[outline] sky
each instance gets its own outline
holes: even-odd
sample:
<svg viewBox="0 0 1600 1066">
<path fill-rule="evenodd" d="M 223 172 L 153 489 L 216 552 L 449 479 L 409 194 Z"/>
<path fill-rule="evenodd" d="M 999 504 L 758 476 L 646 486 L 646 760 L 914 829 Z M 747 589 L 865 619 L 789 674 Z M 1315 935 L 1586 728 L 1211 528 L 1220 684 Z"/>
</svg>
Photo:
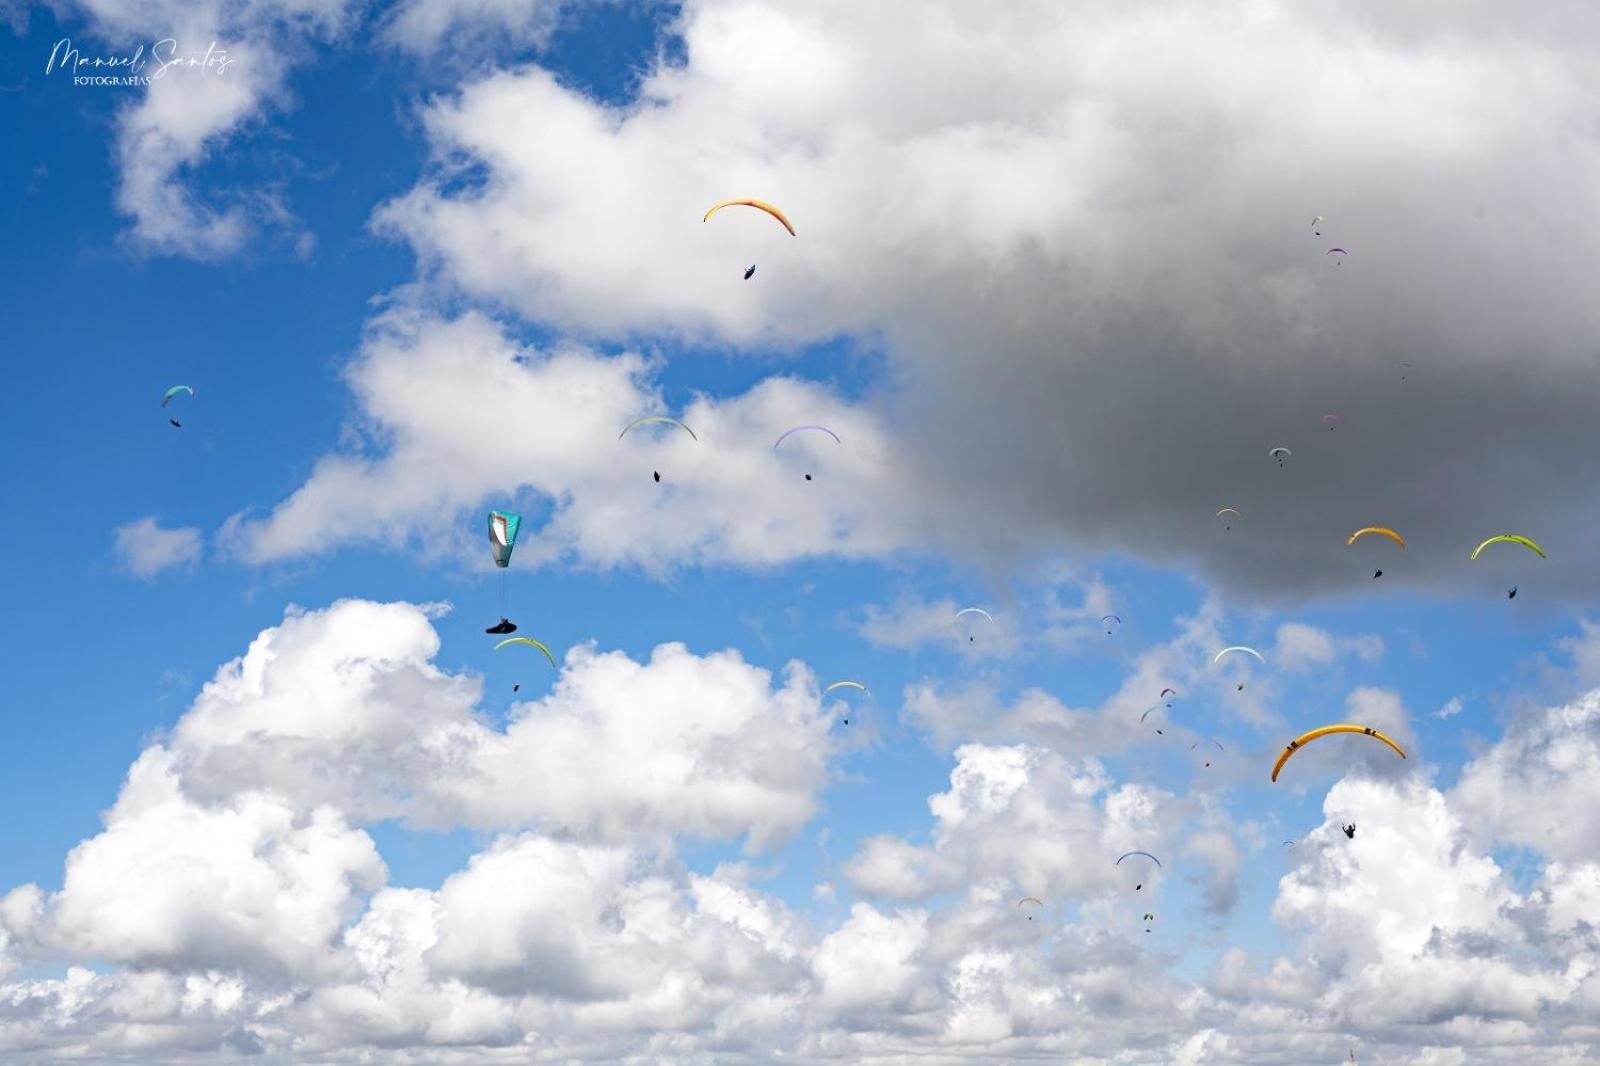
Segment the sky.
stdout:
<svg viewBox="0 0 1600 1066">
<path fill-rule="evenodd" d="M 1600 703 L 1600 499 L 1591 482 L 1600 345 L 1592 265 L 1600 252 L 1600 13 L 1590 4 L 1146 0 L 1003 5 L 509 0 L 87 0 L 35 5 L 0 3 L 3 342 L 13 401 L 4 427 L 6 744 L 0 746 L 0 1061 L 525 1063 L 1583 1064 L 1600 1057 Z M 494 567 L 485 523 L 495 508 L 524 516 L 509 568 Z M 1315 739 L 1270 776 L 1292 738 L 1331 722 L 1381 730 Z M 495 647 L 502 615 L 549 648 Z M 710 205 L 750 197 L 779 205 L 796 235 L 758 209 Z"/>
</svg>

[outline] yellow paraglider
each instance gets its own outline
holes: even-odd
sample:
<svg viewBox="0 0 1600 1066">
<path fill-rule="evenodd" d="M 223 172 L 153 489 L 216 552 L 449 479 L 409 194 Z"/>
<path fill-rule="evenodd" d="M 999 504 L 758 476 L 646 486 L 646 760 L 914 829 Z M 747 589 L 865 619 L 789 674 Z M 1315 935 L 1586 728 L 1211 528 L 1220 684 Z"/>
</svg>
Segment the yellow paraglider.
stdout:
<svg viewBox="0 0 1600 1066">
<path fill-rule="evenodd" d="M 1406 546 L 1403 537 L 1395 531 L 1386 527 L 1365 527 L 1351 534 L 1347 541 L 1347 545 L 1353 545 L 1357 539 L 1366 534 L 1378 534 L 1388 537 L 1396 542 L 1402 549 Z"/>
<path fill-rule="evenodd" d="M 720 202 L 712 206 L 703 217 L 703 222 L 708 221 L 712 216 L 723 208 L 729 206 L 749 206 L 765 212 L 773 217 L 787 229 L 791 236 L 797 236 L 795 229 L 789 220 L 779 208 L 767 202 L 755 199 L 732 199 Z"/>
<path fill-rule="evenodd" d="M 1547 558 L 1545 553 L 1539 545 L 1529 538 L 1521 535 L 1502 534 L 1488 538 L 1476 547 L 1471 554 L 1470 559 L 1475 560 L 1483 549 L 1491 544 L 1503 542 L 1521 544 L 1543 558 Z"/>
<path fill-rule="evenodd" d="M 1307 743 L 1324 736 L 1340 733 L 1358 733 L 1368 735 L 1385 743 L 1404 759 L 1408 757 L 1403 749 L 1393 740 L 1384 734 L 1370 727 L 1352 724 L 1334 724 L 1312 730 L 1291 741 L 1278 759 L 1272 771 L 1271 780 L 1275 782 L 1283 766 L 1294 753 Z"/>
</svg>

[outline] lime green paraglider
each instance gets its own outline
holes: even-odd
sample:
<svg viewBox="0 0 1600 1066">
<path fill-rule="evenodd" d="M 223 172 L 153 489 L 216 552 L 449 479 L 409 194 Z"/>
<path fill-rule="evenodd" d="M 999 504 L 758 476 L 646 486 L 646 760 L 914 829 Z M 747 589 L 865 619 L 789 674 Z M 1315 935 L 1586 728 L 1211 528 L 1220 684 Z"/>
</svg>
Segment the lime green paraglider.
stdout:
<svg viewBox="0 0 1600 1066">
<path fill-rule="evenodd" d="M 1488 538 L 1480 544 L 1472 551 L 1470 559 L 1475 560 L 1484 548 L 1494 543 L 1514 543 L 1522 545 L 1535 553 L 1541 558 L 1547 558 L 1546 554 L 1538 544 L 1526 536 L 1511 534 L 1502 534 Z"/>
<path fill-rule="evenodd" d="M 528 645 L 542 652 L 553 667 L 557 667 L 557 663 L 549 649 L 542 643 L 534 639 L 526 637 L 514 637 L 500 641 L 493 650 L 499 650 L 507 645 L 516 644 Z"/>
</svg>

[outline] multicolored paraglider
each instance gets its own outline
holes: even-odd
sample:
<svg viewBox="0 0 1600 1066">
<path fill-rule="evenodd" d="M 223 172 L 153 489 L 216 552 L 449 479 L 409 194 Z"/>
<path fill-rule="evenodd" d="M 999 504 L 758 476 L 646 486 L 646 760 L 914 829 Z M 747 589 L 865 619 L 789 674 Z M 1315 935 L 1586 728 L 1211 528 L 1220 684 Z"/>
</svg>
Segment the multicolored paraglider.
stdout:
<svg viewBox="0 0 1600 1066">
<path fill-rule="evenodd" d="M 756 199 L 731 199 L 716 203 L 703 215 L 703 222 L 708 222 L 710 218 L 724 208 L 731 206 L 748 206 L 766 212 L 779 222 L 793 236 L 797 235 L 794 226 L 782 211 L 772 204 Z"/>
<path fill-rule="evenodd" d="M 1375 738 L 1392 748 L 1402 759 L 1406 759 L 1406 753 L 1396 742 L 1381 732 L 1370 727 L 1352 724 L 1341 723 L 1321 727 L 1308 731 L 1290 742 L 1278 759 L 1271 773 L 1271 780 L 1275 783 L 1283 766 L 1293 754 L 1307 743 L 1325 736 L 1342 733 L 1351 733 L 1362 734 Z"/>
<path fill-rule="evenodd" d="M 497 568 L 506 571 L 509 565 L 520 528 L 521 516 L 513 512 L 490 511 L 488 517 L 488 532 L 493 558 Z M 503 572 L 500 583 L 501 615 L 500 622 L 486 629 L 487 633 L 501 635 L 515 632 L 517 627 L 506 617 L 506 576 Z"/>
</svg>

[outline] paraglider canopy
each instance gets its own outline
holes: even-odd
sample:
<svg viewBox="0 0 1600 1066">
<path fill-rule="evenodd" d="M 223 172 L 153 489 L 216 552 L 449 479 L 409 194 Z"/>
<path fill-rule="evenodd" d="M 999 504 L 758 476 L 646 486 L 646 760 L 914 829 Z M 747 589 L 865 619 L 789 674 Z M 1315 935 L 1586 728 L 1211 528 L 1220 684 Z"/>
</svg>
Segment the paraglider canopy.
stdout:
<svg viewBox="0 0 1600 1066">
<path fill-rule="evenodd" d="M 1470 559 L 1475 560 L 1483 549 L 1495 543 L 1513 543 L 1522 545 L 1535 553 L 1541 558 L 1547 558 L 1546 554 L 1538 544 L 1526 536 L 1511 534 L 1502 534 L 1488 538 L 1476 547 L 1471 554 Z"/>
<path fill-rule="evenodd" d="M 496 644 L 494 650 L 499 650 L 509 645 L 516 644 L 528 645 L 543 653 L 553 667 L 557 666 L 556 661 L 548 648 L 538 640 L 526 637 L 512 637 Z"/>
<path fill-rule="evenodd" d="M 1231 646 L 1223 649 L 1216 654 L 1214 658 L 1214 664 L 1220 662 L 1223 657 L 1232 653 L 1245 653 L 1251 655 L 1264 664 L 1265 662 L 1264 658 L 1259 651 L 1251 647 L 1245 646 Z"/>
<path fill-rule="evenodd" d="M 758 199 L 731 199 L 716 203 L 703 215 L 703 222 L 709 221 L 712 216 L 724 208 L 731 206 L 748 206 L 766 212 L 779 222 L 793 236 L 797 235 L 794 226 L 782 211 L 774 205 Z"/>
<path fill-rule="evenodd" d="M 520 527 L 521 518 L 519 514 L 510 512 L 491 511 L 488 516 L 488 531 L 495 565 L 500 568 L 508 567 Z"/>
<path fill-rule="evenodd" d="M 173 385 L 164 392 L 161 402 L 161 407 L 165 408 L 174 397 L 180 393 L 186 393 L 192 396 L 195 394 L 194 390 L 191 386 L 185 385 Z"/>
<path fill-rule="evenodd" d="M 817 431 L 827 434 L 839 443 L 843 443 L 836 433 L 827 427 L 819 425 L 800 425 L 787 430 L 780 434 L 772 446 L 774 450 L 788 437 L 802 431 Z"/>
<path fill-rule="evenodd" d="M 1364 527 L 1351 534 L 1347 540 L 1347 545 L 1353 545 L 1361 537 L 1368 534 L 1377 534 L 1390 538 L 1402 548 L 1406 546 L 1403 537 L 1394 530 L 1387 527 Z"/>
<path fill-rule="evenodd" d="M 1292 450 L 1282 446 L 1269 449 L 1269 457 L 1277 459 L 1281 467 L 1285 459 L 1292 456 Z"/>
<path fill-rule="evenodd" d="M 1106 615 L 1101 618 L 1101 624 L 1105 626 L 1107 635 L 1111 635 L 1114 631 L 1122 623 L 1120 617 L 1115 615 Z"/>
<path fill-rule="evenodd" d="M 870 692 L 865 685 L 857 681 L 849 680 L 835 682 L 827 686 L 824 690 L 824 695 L 836 689 L 843 687 L 854 688 L 864 693 Z"/>
<path fill-rule="evenodd" d="M 689 434 L 692 439 L 698 440 L 697 436 L 687 425 L 676 419 L 659 415 L 653 415 L 640 418 L 628 424 L 619 434 L 619 440 L 623 438 L 628 432 L 637 427 L 648 424 L 668 424 L 676 426 Z"/>
<path fill-rule="evenodd" d="M 1342 733 L 1357 733 L 1372 737 L 1386 744 L 1405 760 L 1407 754 L 1396 742 L 1381 732 L 1370 727 L 1355 724 L 1341 723 L 1326 726 L 1308 731 L 1290 742 L 1278 759 L 1272 771 L 1271 780 L 1275 782 L 1282 768 L 1292 755 L 1307 743 L 1325 736 Z"/>
</svg>

